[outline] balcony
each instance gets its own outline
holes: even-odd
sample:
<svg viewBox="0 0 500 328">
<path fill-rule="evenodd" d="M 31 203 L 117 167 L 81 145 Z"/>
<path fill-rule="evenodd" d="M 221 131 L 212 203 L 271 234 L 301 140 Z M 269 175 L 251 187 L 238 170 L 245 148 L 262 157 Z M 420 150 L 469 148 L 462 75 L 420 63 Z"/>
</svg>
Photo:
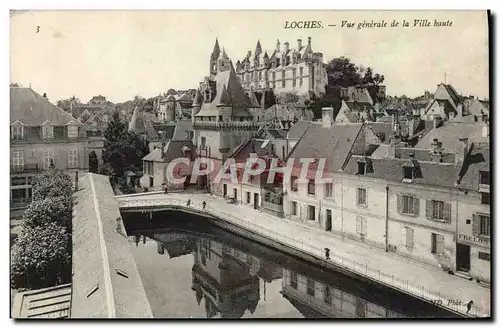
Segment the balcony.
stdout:
<svg viewBox="0 0 500 328">
<path fill-rule="evenodd" d="M 253 130 L 251 131 L 257 130 L 264 124 L 263 122 L 247 121 L 233 121 L 229 122 L 207 121 L 195 121 L 193 125 L 194 129 L 199 128 L 214 130 Z"/>
<path fill-rule="evenodd" d="M 42 171 L 38 164 L 26 164 L 22 165 L 11 165 L 11 173 L 29 173 Z"/>
</svg>

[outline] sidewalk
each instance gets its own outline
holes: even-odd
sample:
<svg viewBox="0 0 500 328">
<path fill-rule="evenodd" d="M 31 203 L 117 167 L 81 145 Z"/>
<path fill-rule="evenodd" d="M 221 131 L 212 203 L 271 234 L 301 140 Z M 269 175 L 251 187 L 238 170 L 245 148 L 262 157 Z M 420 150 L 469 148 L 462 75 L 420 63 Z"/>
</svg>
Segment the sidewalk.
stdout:
<svg viewBox="0 0 500 328">
<path fill-rule="evenodd" d="M 477 316 L 487 316 L 490 312 L 490 289 L 479 285 L 475 282 L 451 275 L 439 269 L 407 259 L 401 256 L 378 249 L 350 239 L 343 239 L 339 236 L 293 221 L 279 218 L 253 209 L 244 205 L 228 204 L 221 198 L 205 194 L 188 194 L 184 193 L 171 195 L 157 194 L 123 198 L 121 201 L 153 201 L 159 205 L 170 201 L 179 202 L 183 205 L 190 198 L 193 207 L 199 208 L 201 202 L 206 201 L 208 210 L 222 216 L 229 221 L 246 221 L 245 227 L 259 233 L 274 239 L 290 243 L 291 238 L 293 246 L 310 253 L 323 257 L 325 248 L 330 248 L 332 261 L 340 264 L 341 258 L 343 266 L 352 271 L 368 275 L 369 277 L 405 291 L 416 296 L 421 296 L 424 289 L 428 299 L 439 299 L 443 301 L 443 306 L 465 314 L 466 310 L 466 303 L 473 299 L 474 306 L 470 314 L 475 315 L 477 307 Z M 459 301 L 461 305 L 452 304 L 448 306 L 448 300 Z"/>
</svg>

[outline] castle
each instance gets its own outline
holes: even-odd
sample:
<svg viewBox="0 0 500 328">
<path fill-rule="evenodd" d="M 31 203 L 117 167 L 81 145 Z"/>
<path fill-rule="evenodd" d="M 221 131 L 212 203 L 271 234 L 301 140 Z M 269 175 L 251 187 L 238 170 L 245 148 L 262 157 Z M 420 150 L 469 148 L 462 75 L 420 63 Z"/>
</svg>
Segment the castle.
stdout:
<svg viewBox="0 0 500 328">
<path fill-rule="evenodd" d="M 246 92 L 260 94 L 272 90 L 275 95 L 291 92 L 296 93 L 300 98 L 305 100 L 314 97 L 319 97 L 325 93 L 325 88 L 328 82 L 327 77 L 326 70 L 323 63 L 323 53 L 313 52 L 311 44 L 311 37 L 309 37 L 306 45 L 303 45 L 301 39 L 297 39 L 297 48 L 291 49 L 289 42 L 285 42 L 282 48 L 279 40 L 277 40 L 275 49 L 269 57 L 268 51 L 263 51 L 259 40 L 257 42 L 254 53 L 248 51 L 247 55 L 240 63 L 239 59 L 236 64 L 236 72 Z M 214 62 L 212 57 L 211 66 L 211 75 L 214 71 Z M 218 42 L 215 46 L 218 48 Z"/>
</svg>

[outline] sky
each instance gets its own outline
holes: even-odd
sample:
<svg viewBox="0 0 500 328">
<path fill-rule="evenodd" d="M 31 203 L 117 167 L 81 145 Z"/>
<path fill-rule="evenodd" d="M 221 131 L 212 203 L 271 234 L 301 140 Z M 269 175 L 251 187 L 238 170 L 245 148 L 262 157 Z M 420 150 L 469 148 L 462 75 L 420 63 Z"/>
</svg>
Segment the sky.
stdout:
<svg viewBox="0 0 500 328">
<path fill-rule="evenodd" d="M 171 89 L 195 89 L 209 72 L 209 59 L 216 37 L 234 63 L 244 58 L 248 50 L 254 51 L 257 39 L 270 56 L 278 38 L 282 45 L 288 40 L 291 48 L 296 47 L 297 39 L 301 38 L 304 45 L 311 36 L 313 51 L 323 53 L 325 62 L 341 55 L 350 58 L 353 62 L 385 75 L 385 84 L 389 95 L 406 95 L 411 97 L 423 94 L 424 90 L 434 91 L 438 83 L 446 82 L 453 85 L 459 93 L 487 99 L 489 91 L 488 36 L 487 13 L 483 11 L 324 11 L 31 11 L 10 17 L 10 81 L 31 87 L 40 94 L 46 93 L 52 102 L 74 95 L 84 102 L 99 93 L 114 103 L 130 100 L 136 95 L 152 97 Z M 321 21 L 322 28 L 310 29 L 284 29 L 286 21 Z M 398 27 L 356 29 L 359 22 L 383 21 L 389 24 L 394 20 L 400 23 Z M 426 19 L 433 25 L 435 20 L 452 22 L 451 27 L 413 27 L 414 19 Z M 355 23 L 355 28 L 341 27 L 343 21 Z M 410 27 L 401 27 L 403 19 L 410 22 Z"/>
</svg>

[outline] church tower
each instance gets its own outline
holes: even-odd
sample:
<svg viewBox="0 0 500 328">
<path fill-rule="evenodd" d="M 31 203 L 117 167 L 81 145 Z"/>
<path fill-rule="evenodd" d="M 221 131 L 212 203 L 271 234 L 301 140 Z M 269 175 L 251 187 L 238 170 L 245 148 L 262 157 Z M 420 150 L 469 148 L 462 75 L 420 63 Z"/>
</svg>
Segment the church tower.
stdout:
<svg viewBox="0 0 500 328">
<path fill-rule="evenodd" d="M 220 55 L 220 50 L 219 45 L 217 37 L 215 43 L 210 59 L 210 79 L 213 79 L 217 73 L 217 61 Z"/>
<path fill-rule="evenodd" d="M 226 53 L 224 47 L 222 51 L 218 60 L 218 68 L 217 72 L 221 72 L 228 71 L 230 68 L 231 70 L 231 62 Z"/>
</svg>

